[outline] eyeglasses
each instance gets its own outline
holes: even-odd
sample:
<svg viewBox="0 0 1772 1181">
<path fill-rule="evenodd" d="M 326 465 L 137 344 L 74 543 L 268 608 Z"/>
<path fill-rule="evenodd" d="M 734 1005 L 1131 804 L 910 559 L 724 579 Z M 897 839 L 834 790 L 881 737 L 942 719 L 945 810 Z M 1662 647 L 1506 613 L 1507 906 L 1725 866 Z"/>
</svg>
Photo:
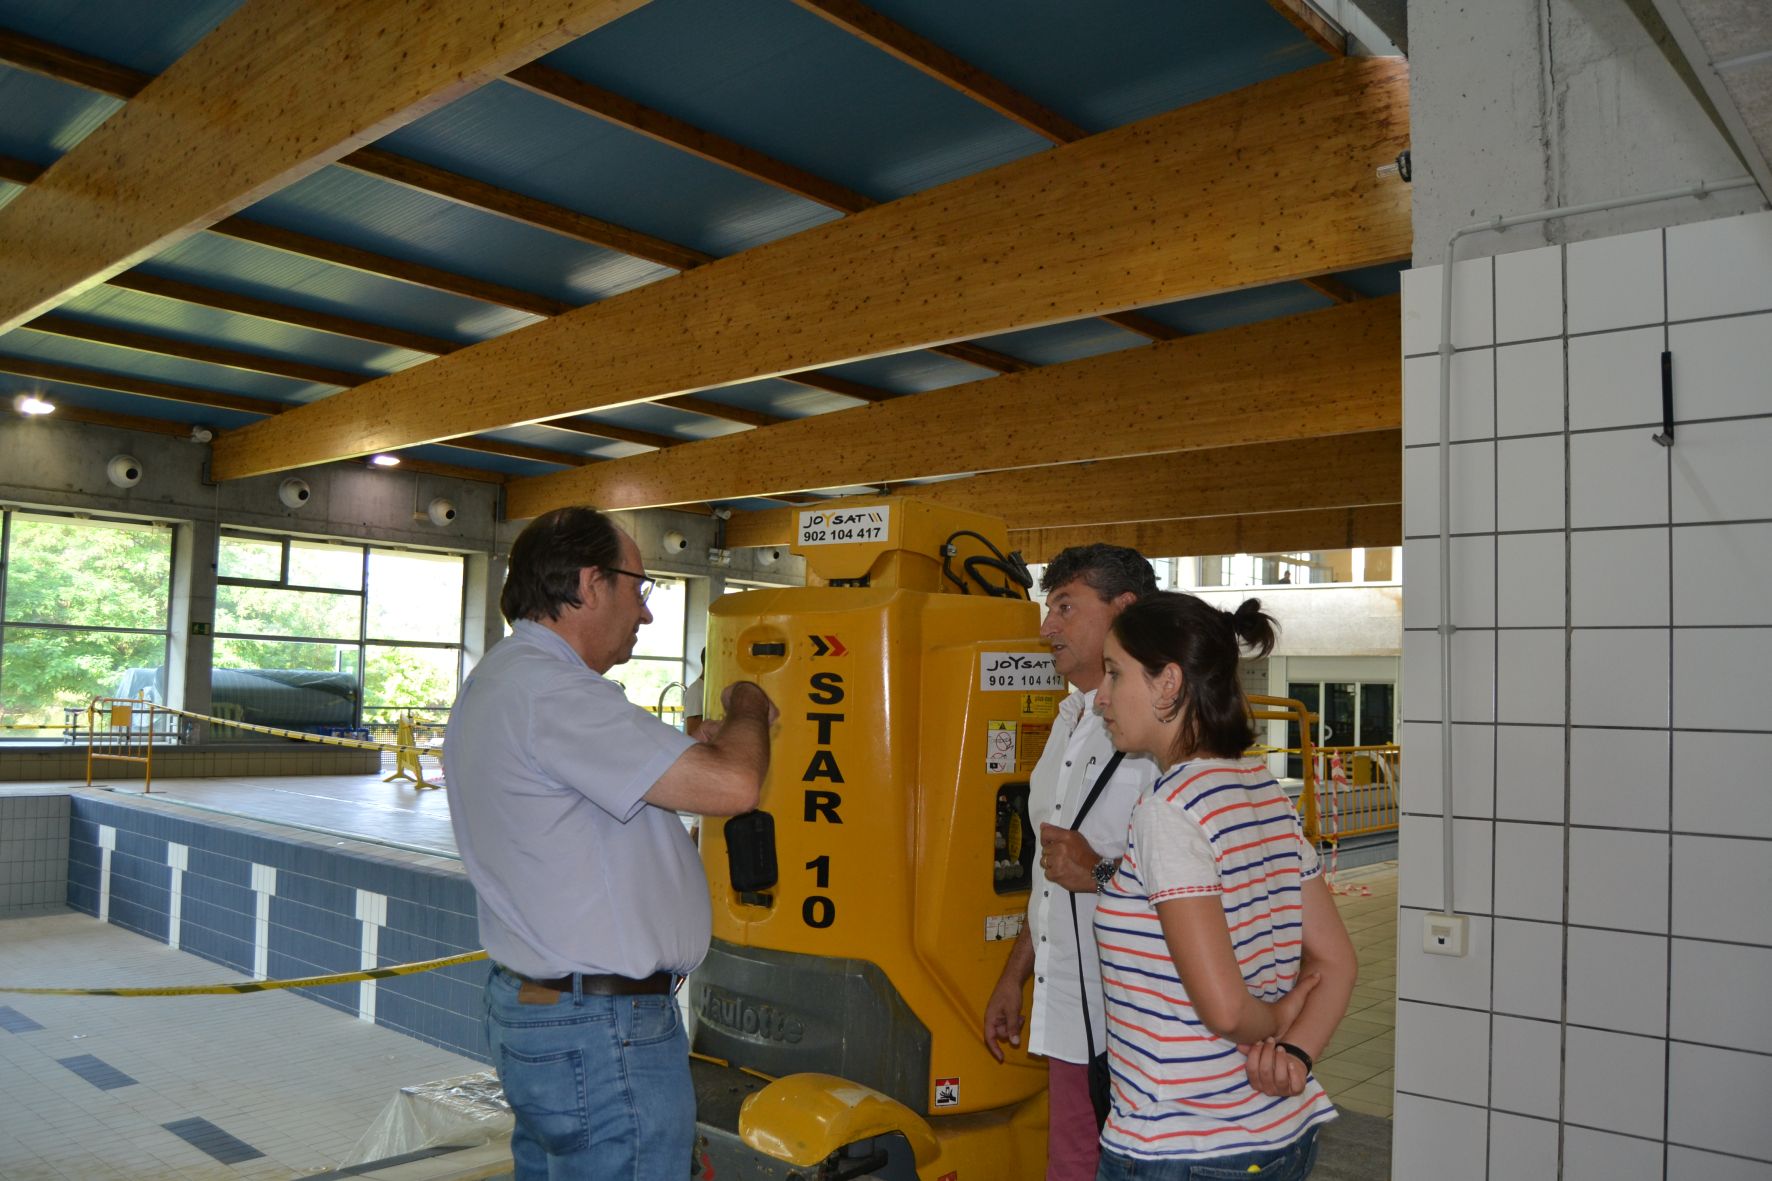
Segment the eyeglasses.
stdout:
<svg viewBox="0 0 1772 1181">
<path fill-rule="evenodd" d="M 644 604 L 647 600 L 657 584 L 656 580 L 644 574 L 614 567 L 603 566 L 602 568 L 606 573 L 626 575 L 638 579 L 640 597 Z"/>
</svg>

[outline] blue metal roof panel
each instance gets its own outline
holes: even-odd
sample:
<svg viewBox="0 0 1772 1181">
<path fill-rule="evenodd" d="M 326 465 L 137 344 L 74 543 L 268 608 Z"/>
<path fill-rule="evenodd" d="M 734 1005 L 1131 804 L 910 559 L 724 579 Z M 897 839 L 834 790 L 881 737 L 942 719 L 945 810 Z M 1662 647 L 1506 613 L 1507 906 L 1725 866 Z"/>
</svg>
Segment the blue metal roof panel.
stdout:
<svg viewBox="0 0 1772 1181">
<path fill-rule="evenodd" d="M 675 271 L 333 166 L 311 176 L 255 204 L 247 213 L 251 219 L 359 248 L 495 282 L 573 304 L 589 303 L 673 275 Z"/>
<path fill-rule="evenodd" d="M 546 57 L 543 62 L 875 198 L 888 200 L 1043 149 L 1048 142 L 784 0 L 656 0 Z"/>
<path fill-rule="evenodd" d="M 627 442 L 600 439 L 575 431 L 552 428 L 543 423 L 480 433 L 478 437 L 516 443 L 589 457 L 609 459 L 650 452 L 654 449 Z"/>
<path fill-rule="evenodd" d="M 828 367 L 831 374 L 896 393 L 911 393 L 950 386 L 992 376 L 994 371 L 923 350 L 911 351 Z"/>
<path fill-rule="evenodd" d="M 232 348 L 270 357 L 336 368 L 368 377 L 394 372 L 432 359 L 430 355 L 221 311 L 212 308 L 104 286 L 87 290 L 57 309 L 77 319 L 134 330 L 179 341 Z"/>
<path fill-rule="evenodd" d="M 1337 273 L 1334 277 L 1370 298 L 1398 294 L 1400 290 L 1400 275 L 1410 265 L 1406 260 Z"/>
<path fill-rule="evenodd" d="M 369 321 L 466 344 L 497 336 L 539 320 L 537 316 L 215 234 L 199 234 L 181 243 L 139 268 L 147 272 L 311 310 Z"/>
<path fill-rule="evenodd" d="M 790 380 L 765 379 L 705 391 L 697 395 L 705 400 L 766 412 L 792 418 L 799 418 L 854 407 L 863 403 L 856 399 L 796 384 Z"/>
<path fill-rule="evenodd" d="M 0 66 L 0 121 L 0 154 L 16 157 L 43 166 L 51 165 L 124 104 L 120 100 L 24 71 Z"/>
<path fill-rule="evenodd" d="M 239 6 L 240 0 L 80 0 L 76 3 L 39 0 L 0 0 L 0 26 L 149 74 L 158 74 L 167 68 Z"/>
<path fill-rule="evenodd" d="M 1018 331 L 980 339 L 977 343 L 1039 365 L 1054 364 L 1136 347 L 1149 343 L 1147 338 L 1098 318 L 1090 318 Z"/>
<path fill-rule="evenodd" d="M 335 387 L 140 352 L 92 342 L 48 335 L 21 328 L 0 337 L 0 354 L 37 359 L 110 373 L 293 404 L 311 402 L 338 391 Z"/>
<path fill-rule="evenodd" d="M 725 256 L 838 217 L 825 207 L 514 86 L 500 84 L 485 87 L 384 138 L 376 146 L 717 256 Z"/>
<path fill-rule="evenodd" d="M 519 477 L 542 475 L 561 470 L 565 466 L 456 448 L 443 444 L 428 444 L 405 449 L 398 453 L 402 456 L 498 472 Z"/>
<path fill-rule="evenodd" d="M 1283 283 L 1229 292 L 1142 309 L 1142 314 L 1189 334 L 1214 331 L 1332 306 L 1333 300 L 1297 283 Z"/>
</svg>

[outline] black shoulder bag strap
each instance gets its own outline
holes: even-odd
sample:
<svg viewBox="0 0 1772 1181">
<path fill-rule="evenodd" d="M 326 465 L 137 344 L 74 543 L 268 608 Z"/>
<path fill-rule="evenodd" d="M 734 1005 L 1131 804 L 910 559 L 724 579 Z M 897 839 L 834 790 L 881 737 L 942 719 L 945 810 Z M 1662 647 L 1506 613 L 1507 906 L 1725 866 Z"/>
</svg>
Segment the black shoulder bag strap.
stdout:
<svg viewBox="0 0 1772 1181">
<path fill-rule="evenodd" d="M 1082 1005 L 1089 1055 L 1092 1060 L 1096 1056 L 1096 1052 L 1087 999 L 1087 985 L 1082 963 L 1080 926 L 1077 914 L 1075 893 L 1068 891 L 1074 932 L 1078 947 L 1078 966 Z M 1124 758 L 1124 752 L 1116 751 L 1096 780 L 1069 827 L 1073 831 L 1077 830 Z"/>
</svg>

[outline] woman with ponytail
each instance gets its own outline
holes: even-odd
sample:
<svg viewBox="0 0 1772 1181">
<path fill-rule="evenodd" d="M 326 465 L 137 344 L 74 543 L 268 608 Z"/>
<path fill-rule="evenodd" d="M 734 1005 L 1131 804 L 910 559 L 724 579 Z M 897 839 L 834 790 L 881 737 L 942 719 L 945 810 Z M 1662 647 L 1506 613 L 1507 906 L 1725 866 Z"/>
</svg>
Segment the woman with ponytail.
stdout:
<svg viewBox="0 0 1772 1181">
<path fill-rule="evenodd" d="M 1104 1130 L 1098 1181 L 1173 1181 L 1230 1177 L 1288 1181 L 1307 1176 L 1315 1162 L 1317 1129 L 1336 1112 L 1310 1071 L 1345 1012 L 1356 975 L 1356 956 L 1292 803 L 1259 757 L 1244 757 L 1255 736 L 1237 669 L 1244 648 L 1264 657 L 1274 647 L 1275 623 L 1253 598 L 1227 613 L 1189 594 L 1163 593 L 1143 598 L 1116 617 L 1105 646 L 1106 675 L 1096 703 L 1118 750 L 1151 755 L 1166 770 L 1133 809 L 1127 852 L 1097 905 L 1095 923 L 1106 1001 L 1113 1108 Z"/>
</svg>

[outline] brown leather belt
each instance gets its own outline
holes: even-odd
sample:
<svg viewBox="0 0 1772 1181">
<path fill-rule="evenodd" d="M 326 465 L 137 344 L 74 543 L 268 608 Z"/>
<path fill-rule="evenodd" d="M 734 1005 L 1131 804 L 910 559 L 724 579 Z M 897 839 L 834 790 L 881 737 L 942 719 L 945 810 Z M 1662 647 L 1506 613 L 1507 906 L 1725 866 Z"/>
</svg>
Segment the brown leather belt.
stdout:
<svg viewBox="0 0 1772 1181">
<path fill-rule="evenodd" d="M 672 973 L 662 970 L 644 979 L 636 979 L 618 975 L 577 974 L 580 994 L 602 996 L 670 994 L 674 990 L 675 979 Z M 519 1001 L 530 1003 L 554 1003 L 560 995 L 573 993 L 574 976 L 570 975 L 549 979 L 532 979 L 500 965 L 501 969 L 520 982 Z"/>
</svg>

